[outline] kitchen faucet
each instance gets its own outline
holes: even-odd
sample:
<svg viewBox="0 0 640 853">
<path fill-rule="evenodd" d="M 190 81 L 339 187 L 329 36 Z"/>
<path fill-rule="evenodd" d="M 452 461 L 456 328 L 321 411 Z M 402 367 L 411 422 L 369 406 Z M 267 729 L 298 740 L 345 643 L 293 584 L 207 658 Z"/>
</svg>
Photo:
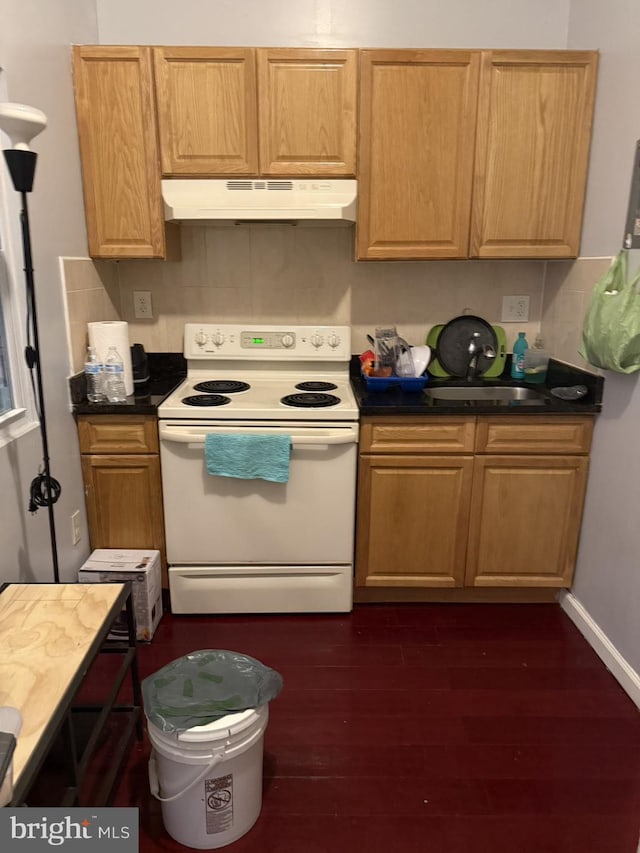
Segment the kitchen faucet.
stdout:
<svg viewBox="0 0 640 853">
<path fill-rule="evenodd" d="M 480 336 L 480 332 L 474 331 L 469 341 L 467 349 L 470 357 L 467 366 L 466 377 L 467 381 L 472 381 L 479 376 L 478 364 L 477 364 L 479 356 L 482 355 L 489 359 L 494 359 L 496 356 L 496 350 L 491 344 L 480 344 L 478 340 Z"/>
</svg>

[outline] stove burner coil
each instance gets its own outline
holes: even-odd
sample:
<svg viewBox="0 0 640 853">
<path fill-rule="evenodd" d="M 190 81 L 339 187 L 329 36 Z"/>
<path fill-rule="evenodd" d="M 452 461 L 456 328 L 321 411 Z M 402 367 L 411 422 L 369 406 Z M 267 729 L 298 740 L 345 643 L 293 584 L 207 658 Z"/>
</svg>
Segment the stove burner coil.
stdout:
<svg viewBox="0 0 640 853">
<path fill-rule="evenodd" d="M 334 395 L 323 393 L 299 393 L 297 394 L 291 394 L 281 398 L 281 402 L 285 405 L 294 407 L 311 408 L 328 407 L 336 405 L 340 403 L 340 399 Z"/>
<path fill-rule="evenodd" d="M 330 382 L 324 381 L 305 381 L 295 385 L 296 390 L 311 392 L 324 392 L 338 389 L 336 385 Z"/>
<path fill-rule="evenodd" d="M 192 395 L 182 399 L 182 404 L 189 406 L 210 407 L 226 405 L 232 401 L 229 398 L 218 394 L 200 394 L 196 395 Z"/>
<path fill-rule="evenodd" d="M 250 385 L 245 382 L 233 380 L 211 380 L 200 382 L 194 386 L 194 391 L 204 392 L 210 394 L 227 394 L 250 390 Z"/>
</svg>

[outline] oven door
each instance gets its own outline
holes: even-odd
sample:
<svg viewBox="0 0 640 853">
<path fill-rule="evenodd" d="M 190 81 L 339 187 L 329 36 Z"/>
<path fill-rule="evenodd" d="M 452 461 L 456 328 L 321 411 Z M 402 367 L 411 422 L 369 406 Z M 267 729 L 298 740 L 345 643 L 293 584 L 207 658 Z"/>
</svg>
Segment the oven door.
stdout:
<svg viewBox="0 0 640 853">
<path fill-rule="evenodd" d="M 358 424 L 245 423 L 164 421 L 159 424 L 167 555 L 170 565 L 232 566 L 316 566 L 353 563 Z M 288 483 L 275 483 L 259 479 L 247 480 L 209 475 L 205 463 L 204 444 L 206 433 L 287 433 L 293 439 Z"/>
</svg>

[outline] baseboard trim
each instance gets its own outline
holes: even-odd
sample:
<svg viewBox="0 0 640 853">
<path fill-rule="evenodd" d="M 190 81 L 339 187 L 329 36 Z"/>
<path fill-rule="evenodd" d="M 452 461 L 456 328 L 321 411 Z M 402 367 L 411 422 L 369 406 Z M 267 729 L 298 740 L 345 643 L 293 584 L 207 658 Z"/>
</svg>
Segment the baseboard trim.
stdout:
<svg viewBox="0 0 640 853">
<path fill-rule="evenodd" d="M 633 669 L 584 607 L 571 592 L 562 591 L 558 598 L 561 607 L 592 647 L 638 708 L 640 708 L 640 674 Z"/>
<path fill-rule="evenodd" d="M 447 602 L 464 603 L 548 603 L 557 601 L 558 589 L 551 587 L 463 587 L 459 588 L 431 587 L 356 587 L 354 589 L 354 603 L 364 604 L 371 603 L 443 603 Z"/>
</svg>

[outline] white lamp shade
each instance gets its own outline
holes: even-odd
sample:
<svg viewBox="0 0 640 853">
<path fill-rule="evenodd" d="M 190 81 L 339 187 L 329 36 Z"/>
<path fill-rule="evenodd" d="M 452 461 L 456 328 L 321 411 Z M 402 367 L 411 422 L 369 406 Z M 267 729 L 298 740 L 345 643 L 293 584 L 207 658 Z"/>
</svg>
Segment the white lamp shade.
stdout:
<svg viewBox="0 0 640 853">
<path fill-rule="evenodd" d="M 39 109 L 22 104 L 5 102 L 0 104 L 0 128 L 10 139 L 12 148 L 22 150 L 30 150 L 29 145 L 30 141 L 46 127 L 47 123 L 46 115 Z"/>
</svg>

